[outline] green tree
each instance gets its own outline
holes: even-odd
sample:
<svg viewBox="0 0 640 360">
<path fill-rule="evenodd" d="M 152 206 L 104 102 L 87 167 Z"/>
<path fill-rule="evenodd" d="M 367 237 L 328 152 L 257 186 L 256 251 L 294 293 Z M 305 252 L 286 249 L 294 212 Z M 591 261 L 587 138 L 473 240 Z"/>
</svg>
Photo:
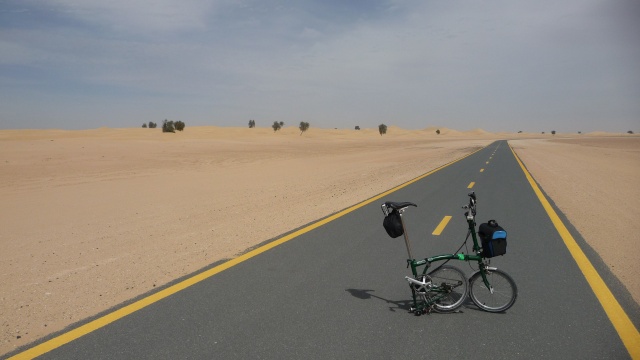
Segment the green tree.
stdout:
<svg viewBox="0 0 640 360">
<path fill-rule="evenodd" d="M 281 129 L 282 128 L 281 121 L 280 123 L 276 121 L 275 120 L 272 126 L 272 127 L 274 131 L 275 132 Z"/>
<path fill-rule="evenodd" d="M 142 126 L 142 128 L 147 128 L 147 124 L 145 123 L 143 123 Z"/>
<path fill-rule="evenodd" d="M 163 121 L 162 130 L 164 132 L 170 132 L 175 133 L 174 122 L 166 119 Z"/>
<path fill-rule="evenodd" d="M 255 128 L 256 124 L 255 125 L 255 120 L 249 120 L 249 128 Z"/>
<path fill-rule="evenodd" d="M 438 128 L 436 131 L 437 136 L 438 135 L 440 134 L 440 130 Z"/>
<path fill-rule="evenodd" d="M 554 131 L 553 129 L 551 132 L 552 135 L 555 135 L 556 133 L 555 129 Z"/>
<path fill-rule="evenodd" d="M 308 130 L 310 126 L 311 125 L 307 122 L 300 122 L 299 128 L 301 132 L 300 135 L 302 135 L 302 133 Z"/>
<path fill-rule="evenodd" d="M 634 132 L 630 130 L 626 132 L 629 134 L 634 134 Z"/>
<path fill-rule="evenodd" d="M 386 134 L 387 130 L 387 125 L 383 124 L 380 124 L 379 127 L 379 132 L 381 136 L 384 134 Z"/>
<path fill-rule="evenodd" d="M 356 125 L 355 128 L 355 130 L 360 130 L 360 127 Z"/>
<path fill-rule="evenodd" d="M 174 125 L 175 125 L 175 130 L 179 131 L 183 131 L 185 127 L 185 123 L 181 121 L 176 121 Z"/>
<path fill-rule="evenodd" d="M 150 121 L 148 125 L 148 128 L 156 128 L 157 126 L 157 124 L 153 122 Z"/>
</svg>

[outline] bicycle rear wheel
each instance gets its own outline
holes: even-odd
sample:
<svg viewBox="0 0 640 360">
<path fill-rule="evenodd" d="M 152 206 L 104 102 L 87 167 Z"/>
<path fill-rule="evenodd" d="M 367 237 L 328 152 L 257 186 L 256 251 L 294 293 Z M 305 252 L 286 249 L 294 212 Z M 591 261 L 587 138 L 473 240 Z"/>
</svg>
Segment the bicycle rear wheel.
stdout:
<svg viewBox="0 0 640 360">
<path fill-rule="evenodd" d="M 474 304 L 485 311 L 492 312 L 501 312 L 507 310 L 514 304 L 517 297 L 517 287 L 514 281 L 509 275 L 502 271 L 497 270 L 486 270 L 486 276 L 491 288 L 487 288 L 484 282 L 480 271 L 476 272 L 469 280 L 470 293 L 470 297 Z"/>
<path fill-rule="evenodd" d="M 469 290 L 465 274 L 455 266 L 443 265 L 428 274 L 432 282 L 432 286 L 430 290 L 430 297 L 440 298 L 433 304 L 433 309 L 438 312 L 444 313 L 453 311 L 460 307 L 466 299 Z"/>
</svg>

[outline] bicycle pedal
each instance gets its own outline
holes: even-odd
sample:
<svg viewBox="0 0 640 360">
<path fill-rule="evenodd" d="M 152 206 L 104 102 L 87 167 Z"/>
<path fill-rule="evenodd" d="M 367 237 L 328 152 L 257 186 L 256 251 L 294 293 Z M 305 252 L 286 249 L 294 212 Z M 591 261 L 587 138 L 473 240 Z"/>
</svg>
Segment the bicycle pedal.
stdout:
<svg viewBox="0 0 640 360">
<path fill-rule="evenodd" d="M 431 307 L 427 308 L 424 311 L 425 314 L 429 315 L 433 312 L 433 308 Z"/>
</svg>

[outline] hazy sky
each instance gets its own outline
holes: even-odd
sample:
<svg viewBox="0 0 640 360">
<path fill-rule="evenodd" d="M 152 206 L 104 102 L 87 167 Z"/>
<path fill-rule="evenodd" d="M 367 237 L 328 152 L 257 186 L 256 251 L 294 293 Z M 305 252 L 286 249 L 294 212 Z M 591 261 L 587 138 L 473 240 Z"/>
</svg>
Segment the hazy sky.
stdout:
<svg viewBox="0 0 640 360">
<path fill-rule="evenodd" d="M 381 123 L 412 129 L 439 126 L 463 130 L 482 128 L 489 131 L 640 131 L 640 0 L 535 0 L 529 1 L 379 0 L 143 0 L 0 0 L 0 128 L 57 128 L 138 127 L 148 121 L 181 120 L 189 125 L 246 126 L 251 118 L 261 128 L 278 120 L 294 126 L 305 120 L 313 127 L 333 128 L 374 127 Z"/>
</svg>

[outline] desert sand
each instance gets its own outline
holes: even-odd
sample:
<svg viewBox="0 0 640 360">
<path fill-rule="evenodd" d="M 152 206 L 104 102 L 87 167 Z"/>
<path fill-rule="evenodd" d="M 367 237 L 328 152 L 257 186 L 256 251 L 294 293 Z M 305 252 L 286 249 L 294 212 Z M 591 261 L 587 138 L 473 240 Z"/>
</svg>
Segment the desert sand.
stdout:
<svg viewBox="0 0 640 360">
<path fill-rule="evenodd" d="M 433 128 L 411 131 L 392 127 L 381 137 L 376 129 L 311 129 L 301 135 L 296 127 L 287 127 L 275 133 L 269 128 L 187 127 L 183 133 L 163 134 L 160 129 L 102 129 L 79 131 L 45 130 L 0 130 L 0 201 L 0 355 L 218 261 L 236 256 L 250 247 L 383 192 L 499 139 L 518 139 L 511 142 L 538 182 L 640 302 L 639 266 L 623 256 L 632 250 L 633 232 L 639 225 L 631 217 L 640 194 L 632 182 L 640 177 L 640 138 L 633 136 L 606 137 L 595 135 L 576 136 L 490 133 L 480 130 L 464 132 L 441 128 L 438 136 Z M 593 224 L 605 218 L 616 225 L 604 228 Z"/>
</svg>

